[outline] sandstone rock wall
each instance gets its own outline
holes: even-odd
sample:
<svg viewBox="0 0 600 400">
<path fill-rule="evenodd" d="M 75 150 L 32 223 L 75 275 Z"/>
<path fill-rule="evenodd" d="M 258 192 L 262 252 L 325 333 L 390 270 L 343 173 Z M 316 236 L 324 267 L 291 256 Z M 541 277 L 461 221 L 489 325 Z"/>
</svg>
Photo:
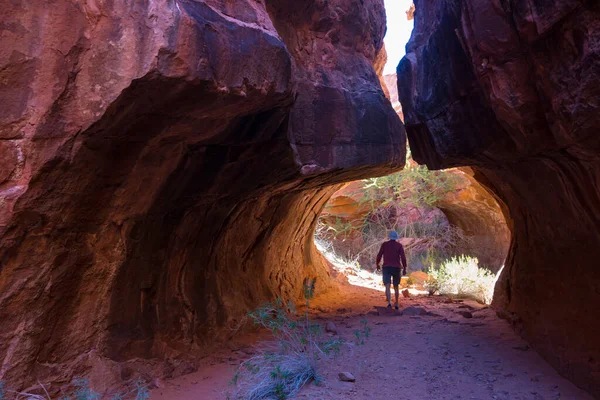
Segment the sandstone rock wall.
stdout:
<svg viewBox="0 0 600 400">
<path fill-rule="evenodd" d="M 328 273 L 312 244 L 312 231 L 318 214 L 337 183 L 396 170 L 404 164 L 404 130 L 382 90 L 374 68 L 381 60 L 385 20 L 382 0 L 285 1 L 161 0 L 150 2 L 52 2 L 30 6 L 17 1 L 4 5 L 0 44 L 0 270 L 0 379 L 16 390 L 40 382 L 66 383 L 75 375 L 89 375 L 95 388 L 128 378 L 149 365 L 167 375 L 187 367 L 175 360 L 205 352 L 217 336 L 224 340 L 248 309 L 271 297 L 298 298 L 303 277 L 317 277 L 320 290 L 329 288 Z"/>
<path fill-rule="evenodd" d="M 458 169 L 452 169 L 447 172 L 456 176 L 456 190 L 447 193 L 437 206 L 443 211 L 450 223 L 462 229 L 468 239 L 463 245 L 462 251 L 466 254 L 478 258 L 480 265 L 489 268 L 492 272 L 497 273 L 505 263 L 511 239 L 511 235 L 497 196 L 474 178 L 474 171 L 470 168 L 466 167 Z"/>
<path fill-rule="evenodd" d="M 415 159 L 433 168 L 471 165 L 476 179 L 500 197 L 512 232 L 511 249 L 501 281 L 496 289 L 495 306 L 511 319 L 538 351 L 565 376 L 595 395 L 600 396 L 600 349 L 596 338 L 600 325 L 597 315 L 597 305 L 600 299 L 600 189 L 600 140 L 597 134 L 600 123 L 600 46 L 600 11 L 597 2 L 576 0 L 540 1 L 484 0 L 432 1 L 416 0 L 415 27 L 406 56 L 398 65 L 399 89 L 409 141 Z"/>
</svg>

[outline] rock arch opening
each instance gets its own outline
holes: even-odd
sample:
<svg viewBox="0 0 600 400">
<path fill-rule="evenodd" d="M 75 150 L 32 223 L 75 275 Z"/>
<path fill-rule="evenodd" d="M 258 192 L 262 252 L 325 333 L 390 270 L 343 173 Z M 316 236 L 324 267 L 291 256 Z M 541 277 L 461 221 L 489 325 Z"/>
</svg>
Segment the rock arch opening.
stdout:
<svg viewBox="0 0 600 400">
<path fill-rule="evenodd" d="M 340 273 L 351 283 L 379 289 L 383 288 L 380 276 L 372 274 L 380 247 L 390 231 L 396 231 L 406 254 L 408 276 L 402 280 L 402 287 L 408 286 L 415 289 L 414 293 L 429 291 L 449 295 L 458 295 L 459 286 L 462 296 L 469 296 L 487 304 L 491 302 L 496 277 L 504 265 L 510 244 L 510 232 L 501 207 L 494 196 L 474 179 L 472 170 L 468 168 L 430 171 L 425 166 L 418 166 L 410 157 L 404 170 L 388 176 L 351 182 L 333 194 L 323 209 L 315 234 L 317 246 Z M 466 283 L 474 278 L 465 271 L 463 276 L 433 277 L 436 273 L 453 259 L 466 260 L 470 258 L 481 270 L 482 281 L 474 285 L 473 291 L 467 292 Z M 464 286 L 445 285 L 446 280 L 464 280 Z M 480 292 L 474 288 L 485 285 L 486 289 Z M 427 276 L 426 271 L 431 271 L 433 275 Z M 484 284 L 484 276 L 490 277 Z"/>
</svg>

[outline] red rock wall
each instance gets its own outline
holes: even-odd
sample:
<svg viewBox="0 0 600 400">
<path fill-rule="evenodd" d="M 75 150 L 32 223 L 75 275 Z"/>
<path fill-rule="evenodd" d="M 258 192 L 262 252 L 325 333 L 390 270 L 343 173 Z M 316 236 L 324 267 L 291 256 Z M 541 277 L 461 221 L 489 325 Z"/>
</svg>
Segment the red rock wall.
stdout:
<svg viewBox="0 0 600 400">
<path fill-rule="evenodd" d="M 374 68 L 381 56 L 385 20 L 382 0 L 340 0 L 303 3 L 295 1 L 160 0 L 151 2 L 52 2 L 32 6 L 17 2 L 4 5 L 0 41 L 0 300 L 0 379 L 16 390 L 40 382 L 68 382 L 73 376 L 90 374 L 95 389 L 132 376 L 145 368 L 168 376 L 188 367 L 175 360 L 206 352 L 214 338 L 226 339 L 247 310 L 274 296 L 297 299 L 305 276 L 318 277 L 318 290 L 330 287 L 327 271 L 311 242 L 315 219 L 337 183 L 396 170 L 404 164 L 404 130 L 383 92 Z"/>
<path fill-rule="evenodd" d="M 496 273 L 504 266 L 511 240 L 511 235 L 497 196 L 474 178 L 475 172 L 470 168 L 466 167 L 458 169 L 452 169 L 447 172 L 455 175 L 456 190 L 447 193 L 437 206 L 443 211 L 450 223 L 461 228 L 468 239 L 463 245 L 462 251 L 466 254 L 478 258 L 479 265 L 487 268 Z"/>
<path fill-rule="evenodd" d="M 415 27 L 406 56 L 398 66 L 399 90 L 408 135 L 414 158 L 432 168 L 466 165 L 474 166 L 475 177 L 501 198 L 512 232 L 511 249 L 501 281 L 496 289 L 495 306 L 511 319 L 540 354 L 568 378 L 595 395 L 600 397 L 600 347 L 597 343 L 597 333 L 600 329 L 597 308 L 600 298 L 600 189 L 600 140 L 597 132 L 600 125 L 600 45 L 600 10 L 596 2 L 575 0 L 545 1 L 476 0 L 444 1 L 416 1 Z"/>
</svg>

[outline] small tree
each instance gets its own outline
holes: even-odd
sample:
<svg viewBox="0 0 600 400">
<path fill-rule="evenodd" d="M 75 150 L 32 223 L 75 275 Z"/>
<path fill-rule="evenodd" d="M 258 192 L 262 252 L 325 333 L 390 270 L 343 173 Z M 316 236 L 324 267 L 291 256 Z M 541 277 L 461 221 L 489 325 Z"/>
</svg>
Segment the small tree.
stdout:
<svg viewBox="0 0 600 400">
<path fill-rule="evenodd" d="M 331 241 L 334 245 L 334 251 L 345 258 L 356 259 L 362 264 L 373 262 L 382 240 L 390 230 L 397 230 L 401 238 L 415 239 L 404 245 L 408 261 L 414 269 L 421 269 L 421 264 L 425 264 L 428 260 L 423 258 L 429 258 L 435 255 L 436 261 L 458 254 L 460 249 L 468 246 L 469 240 L 460 228 L 450 224 L 438 209 L 440 215 L 427 222 L 419 221 L 411 222 L 410 214 L 419 213 L 423 218 L 425 213 L 436 212 L 435 207 L 449 192 L 455 191 L 460 179 L 459 175 L 445 171 L 430 171 L 424 166 L 418 165 L 412 160 L 408 149 L 409 156 L 405 169 L 389 176 L 366 179 L 357 193 L 351 193 L 349 197 L 360 198 L 361 206 L 370 210 L 362 221 L 350 221 L 336 217 L 321 218 L 316 236 L 320 241 Z M 347 244 L 342 245 L 348 237 L 362 236 L 362 249 L 349 249 Z"/>
</svg>

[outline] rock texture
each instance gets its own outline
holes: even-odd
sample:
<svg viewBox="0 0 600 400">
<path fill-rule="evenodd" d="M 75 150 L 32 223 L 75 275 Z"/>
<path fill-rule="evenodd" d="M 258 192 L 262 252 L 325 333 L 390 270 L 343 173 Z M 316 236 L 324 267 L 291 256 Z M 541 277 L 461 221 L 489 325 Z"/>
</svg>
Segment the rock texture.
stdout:
<svg viewBox="0 0 600 400">
<path fill-rule="evenodd" d="M 295 0 L 237 1 L 160 0 L 151 2 L 52 2 L 32 7 L 16 1 L 4 5 L 0 43 L 0 277 L 0 379 L 17 390 L 39 382 L 69 382 L 73 376 L 89 375 L 95 389 L 152 369 L 168 376 L 190 367 L 179 360 L 205 352 L 214 337 L 226 338 L 248 309 L 271 297 L 298 298 L 304 277 L 318 277 L 317 290 L 329 287 L 328 274 L 311 241 L 315 220 L 337 183 L 396 170 L 404 164 L 404 130 L 381 87 L 374 66 L 381 62 L 385 19 L 382 0 L 343 0 L 300 2 Z"/>
<path fill-rule="evenodd" d="M 396 74 L 389 74 L 384 76 L 383 75 L 385 85 L 384 86 L 388 89 L 390 102 L 391 102 L 394 109 L 401 119 L 401 120 L 405 120 L 402 113 L 402 108 L 398 96 L 397 82 L 397 78 Z"/>
<path fill-rule="evenodd" d="M 538 351 L 565 376 L 596 396 L 600 396 L 600 347 L 597 343 L 600 320 L 595 318 L 600 297 L 600 271 L 597 267 L 600 256 L 600 140 L 597 133 L 600 123 L 600 11 L 597 2 L 577 0 L 539 1 L 462 0 L 449 2 L 416 0 L 415 29 L 408 45 L 408 53 L 398 66 L 399 91 L 408 135 L 414 158 L 432 168 L 468 165 L 473 167 L 474 177 L 500 198 L 512 232 L 511 250 L 501 280 L 496 289 L 495 306 L 511 319 Z"/>
<path fill-rule="evenodd" d="M 481 266 L 485 266 L 495 273 L 501 269 L 505 262 L 510 245 L 511 235 L 503 212 L 500 206 L 497 196 L 474 178 L 474 171 L 470 168 L 449 169 L 448 173 L 455 175 L 455 186 L 456 190 L 446 193 L 444 197 L 437 205 L 443 212 L 451 224 L 460 227 L 468 239 L 463 245 L 464 253 L 478 258 Z"/>
</svg>

